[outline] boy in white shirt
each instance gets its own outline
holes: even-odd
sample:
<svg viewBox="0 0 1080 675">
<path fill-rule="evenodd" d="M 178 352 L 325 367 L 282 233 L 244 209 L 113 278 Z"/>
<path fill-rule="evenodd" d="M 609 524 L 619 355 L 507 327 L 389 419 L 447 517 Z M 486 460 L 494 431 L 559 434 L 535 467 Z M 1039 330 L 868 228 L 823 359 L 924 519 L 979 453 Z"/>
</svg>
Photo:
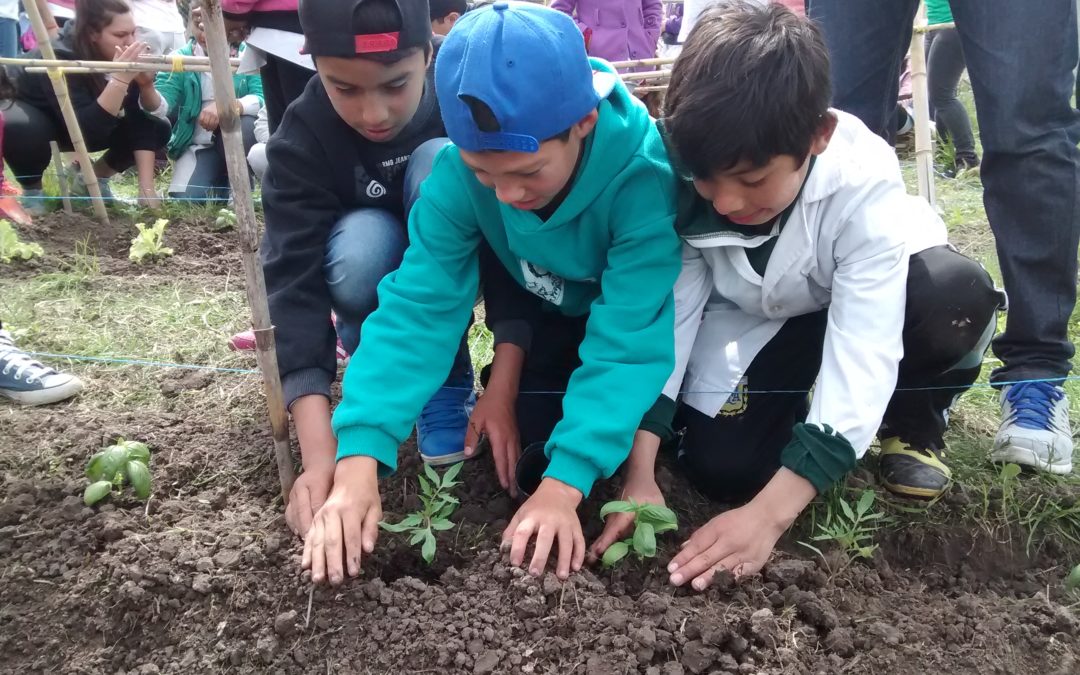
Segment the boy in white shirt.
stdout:
<svg viewBox="0 0 1080 675">
<path fill-rule="evenodd" d="M 829 57 L 817 27 L 781 6 L 735 3 L 704 10 L 675 64 L 662 122 L 673 163 L 685 179 L 676 225 L 683 242 L 683 269 L 676 286 L 676 367 L 665 388 L 682 435 L 678 459 L 698 489 L 720 502 L 747 502 L 716 517 L 695 532 L 669 566 L 671 583 L 703 590 L 721 568 L 740 576 L 755 573 L 767 560 L 775 542 L 814 497 L 845 477 L 878 434 L 881 441 L 880 475 L 885 488 L 902 495 L 933 499 L 948 489 L 952 475 L 942 459 L 948 408 L 977 378 L 1003 299 L 982 267 L 948 246 L 944 225 L 926 202 L 907 194 L 894 151 L 853 116 L 830 109 Z M 639 433 L 627 465 L 624 499 L 662 501 L 652 472 L 658 446 L 672 428 L 657 427 L 654 434 Z M 599 556 L 628 524 L 613 518 L 591 552 Z"/>
</svg>

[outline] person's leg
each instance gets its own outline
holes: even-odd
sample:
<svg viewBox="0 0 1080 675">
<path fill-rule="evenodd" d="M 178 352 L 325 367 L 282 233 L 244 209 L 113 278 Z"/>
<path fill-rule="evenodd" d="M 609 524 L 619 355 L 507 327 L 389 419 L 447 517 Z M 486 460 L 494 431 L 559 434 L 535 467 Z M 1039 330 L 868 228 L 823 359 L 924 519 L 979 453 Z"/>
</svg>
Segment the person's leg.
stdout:
<svg viewBox="0 0 1080 675">
<path fill-rule="evenodd" d="M 216 181 L 221 171 L 224 160 L 215 146 L 192 145 L 174 162 L 172 180 L 167 192 L 171 198 L 187 200 L 193 203 L 202 203 L 212 198 Z"/>
<path fill-rule="evenodd" d="M 59 372 L 44 365 L 16 346 L 12 335 L 0 325 L 0 398 L 6 398 L 23 405 L 42 405 L 62 401 L 76 395 L 84 385 L 77 377 Z"/>
<path fill-rule="evenodd" d="M 954 0 L 952 6 L 974 91 L 984 155 L 981 170 L 987 216 L 996 239 L 997 253 L 1010 305 L 1005 332 L 994 339 L 993 348 L 1003 365 L 992 373 L 991 381 L 1003 387 L 1003 423 L 998 433 L 995 453 L 1012 446 L 1055 461 L 1041 466 L 1056 470 L 1072 465 L 1060 456 L 1072 446 L 1064 389 L 1051 382 L 1025 384 L 1013 389 L 1008 382 L 1062 378 L 1070 372 L 1074 348 L 1067 329 L 1076 298 L 1077 252 L 1080 237 L 1080 113 L 1070 103 L 1078 54 L 1075 2 L 1068 0 L 1018 4 L 1004 0 Z"/>
<path fill-rule="evenodd" d="M 933 499 L 948 489 L 952 473 L 941 459 L 945 448 L 944 438 L 950 406 L 977 380 L 985 352 L 996 327 L 996 313 L 1004 304 L 1003 294 L 995 288 L 991 277 L 979 264 L 947 246 L 938 246 L 910 256 L 904 331 L 904 357 L 899 366 L 897 388 L 885 413 L 880 434 L 882 448 L 880 470 L 883 485 L 892 492 L 907 496 Z"/>
<path fill-rule="evenodd" d="M 794 425 L 804 420 L 808 409 L 808 393 L 817 377 L 820 368 L 828 310 L 788 319 L 774 338 L 755 356 L 744 377 L 721 410 L 713 417 L 680 403 L 674 428 L 683 430 L 678 455 L 680 464 L 694 485 L 706 496 L 721 502 L 743 502 L 753 497 L 778 470 L 782 451 L 790 441 Z"/>
<path fill-rule="evenodd" d="M 134 165 L 136 166 L 139 188 L 139 202 L 152 207 L 160 205 L 155 186 L 154 162 L 156 151 L 167 145 L 171 131 L 171 126 L 169 122 L 139 111 L 125 110 L 125 114 L 109 138 L 109 146 L 105 153 L 95 162 L 95 172 L 101 182 L 106 182 L 111 176 L 124 171 Z M 107 188 L 103 184 L 102 188 L 103 196 Z"/>
<path fill-rule="evenodd" d="M 264 92 L 264 98 L 268 115 L 268 124 L 271 135 L 277 129 L 288 105 L 300 95 L 315 72 L 271 54 L 266 54 L 267 62 L 261 69 Z"/>
<path fill-rule="evenodd" d="M 934 110 L 939 137 L 951 139 L 955 150 L 957 169 L 977 167 L 979 162 L 976 152 L 973 132 L 966 108 L 957 97 L 957 88 L 965 67 L 964 56 L 959 36 L 955 29 L 937 30 L 933 48 L 928 52 L 927 77 L 929 99 Z"/>
<path fill-rule="evenodd" d="M 263 181 L 267 168 L 266 147 L 266 143 L 257 143 L 247 152 L 247 161 L 252 171 L 259 181 Z"/>
<path fill-rule="evenodd" d="M 62 137 L 55 119 L 35 107 L 16 100 L 3 109 L 5 120 L 5 131 L 3 139 L 3 156 L 19 184 L 27 190 L 41 190 L 42 176 L 52 159 L 49 143 Z"/>
<path fill-rule="evenodd" d="M 0 21 L 0 57 L 13 58 L 18 56 L 19 50 L 19 24 L 17 19 L 3 18 Z"/>
<path fill-rule="evenodd" d="M 809 16 L 821 27 L 830 55 L 833 86 L 833 105 L 858 117 L 873 131 L 892 142 L 895 137 L 893 122 L 899 89 L 898 78 L 903 60 L 910 44 L 915 13 L 919 0 L 882 0 L 853 2 L 849 0 L 814 0 L 809 9 Z"/>
</svg>

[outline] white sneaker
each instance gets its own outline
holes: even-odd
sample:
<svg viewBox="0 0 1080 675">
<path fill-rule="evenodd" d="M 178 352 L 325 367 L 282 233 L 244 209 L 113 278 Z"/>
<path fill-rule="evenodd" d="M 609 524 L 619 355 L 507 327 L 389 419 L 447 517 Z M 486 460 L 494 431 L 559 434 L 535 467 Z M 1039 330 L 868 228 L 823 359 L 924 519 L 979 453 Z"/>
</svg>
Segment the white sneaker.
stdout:
<svg viewBox="0 0 1080 675">
<path fill-rule="evenodd" d="M 61 373 L 33 359 L 27 354 L 16 347 L 10 333 L 0 329 L 0 395 L 21 404 L 30 406 L 48 404 L 64 400 L 77 394 L 83 388 L 83 383 L 77 377 Z"/>
<path fill-rule="evenodd" d="M 1029 466 L 1054 474 L 1068 474 L 1072 472 L 1073 441 L 1069 417 L 1069 404 L 1063 388 L 1050 382 L 1032 382 L 1005 386 L 1001 393 L 1002 421 L 996 436 L 990 459 L 995 462 L 1006 462 Z"/>
</svg>

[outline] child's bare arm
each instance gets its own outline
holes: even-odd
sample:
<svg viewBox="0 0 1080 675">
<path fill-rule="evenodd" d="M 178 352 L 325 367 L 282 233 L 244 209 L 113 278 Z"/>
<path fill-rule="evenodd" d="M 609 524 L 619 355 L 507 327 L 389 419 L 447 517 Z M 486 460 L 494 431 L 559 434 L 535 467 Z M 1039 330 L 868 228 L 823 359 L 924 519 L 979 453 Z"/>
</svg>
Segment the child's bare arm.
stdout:
<svg viewBox="0 0 1080 675">
<path fill-rule="evenodd" d="M 331 428 L 330 403 L 325 396 L 317 394 L 299 397 L 290 408 L 296 429 L 301 451 L 303 471 L 293 486 L 286 512 L 286 521 L 294 533 L 305 539 L 311 525 L 313 516 L 325 503 L 333 482 L 337 444 Z"/>
</svg>

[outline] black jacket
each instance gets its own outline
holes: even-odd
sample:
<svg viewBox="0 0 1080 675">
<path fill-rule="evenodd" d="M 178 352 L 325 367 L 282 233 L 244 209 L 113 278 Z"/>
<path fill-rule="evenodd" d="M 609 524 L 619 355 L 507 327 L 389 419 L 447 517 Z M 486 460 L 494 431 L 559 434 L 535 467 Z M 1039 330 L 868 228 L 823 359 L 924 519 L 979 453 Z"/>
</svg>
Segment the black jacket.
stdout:
<svg viewBox="0 0 1080 675">
<path fill-rule="evenodd" d="M 400 218 L 404 229 L 403 180 L 411 153 L 425 141 L 446 135 L 435 94 L 433 57 L 421 102 L 411 122 L 393 141 L 373 144 L 350 127 L 336 114 L 319 77 L 312 77 L 301 96 L 290 106 L 267 147 L 268 170 L 262 187 L 266 226 L 262 254 L 271 318 L 275 326 L 278 360 L 287 406 L 299 397 L 311 394 L 328 395 L 337 371 L 335 350 L 336 336 L 330 323 L 331 297 L 322 271 L 328 238 L 333 227 L 345 214 L 360 208 L 385 209 Z"/>
</svg>

